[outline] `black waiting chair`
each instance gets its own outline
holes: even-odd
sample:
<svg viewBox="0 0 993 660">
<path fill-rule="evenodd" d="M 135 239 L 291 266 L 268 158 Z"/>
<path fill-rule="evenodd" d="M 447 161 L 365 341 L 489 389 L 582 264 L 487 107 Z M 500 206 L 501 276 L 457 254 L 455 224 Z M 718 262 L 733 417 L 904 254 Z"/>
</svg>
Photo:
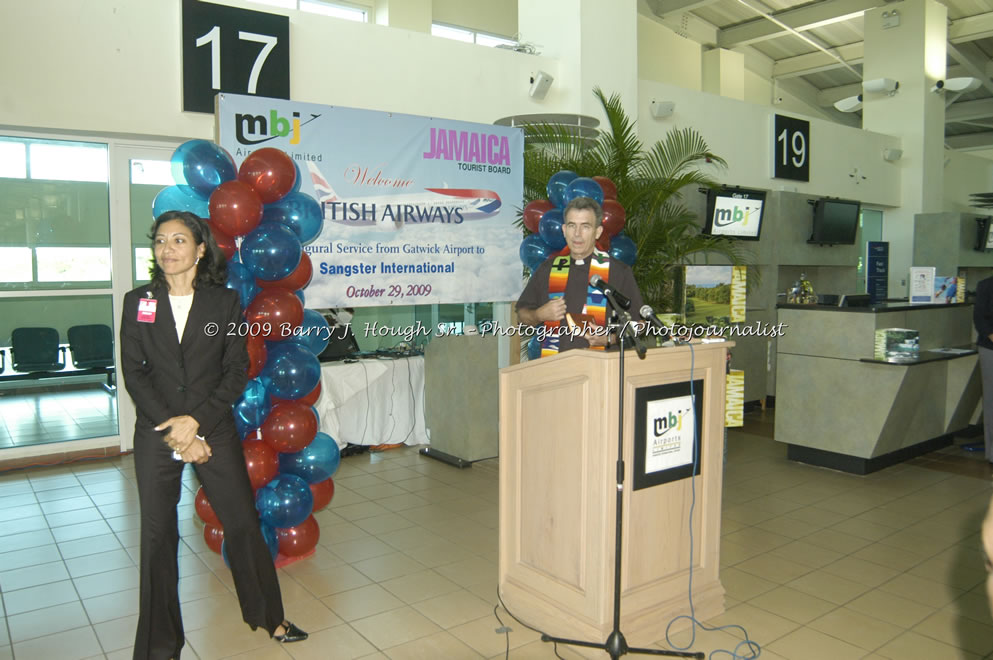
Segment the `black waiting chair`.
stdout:
<svg viewBox="0 0 993 660">
<path fill-rule="evenodd" d="M 13 329 L 11 336 L 11 365 L 14 370 L 26 373 L 60 371 L 65 368 L 65 348 L 60 346 L 58 330 L 48 327 L 24 327 Z"/>
<path fill-rule="evenodd" d="M 90 325 L 79 325 L 70 327 L 68 331 L 68 341 L 73 365 L 78 369 L 106 368 L 114 365 L 113 332 L 106 324 L 92 324 Z"/>
</svg>

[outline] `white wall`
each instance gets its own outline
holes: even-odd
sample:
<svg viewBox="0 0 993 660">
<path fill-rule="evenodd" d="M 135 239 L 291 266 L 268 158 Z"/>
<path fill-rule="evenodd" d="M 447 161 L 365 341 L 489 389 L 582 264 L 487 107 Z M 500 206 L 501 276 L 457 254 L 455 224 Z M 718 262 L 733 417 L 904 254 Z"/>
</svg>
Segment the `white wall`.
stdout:
<svg viewBox="0 0 993 660">
<path fill-rule="evenodd" d="M 987 214 L 991 213 L 989 209 L 980 209 L 969 205 L 971 193 L 989 192 L 993 190 L 993 161 L 975 154 L 951 151 L 945 151 L 944 185 L 944 197 L 943 210 Z"/>
<path fill-rule="evenodd" d="M 652 19 L 639 15 L 637 26 L 638 58 L 638 75 L 640 79 L 665 83 L 697 91 L 701 90 L 702 68 L 701 46 L 696 42 L 678 35 Z"/>
<path fill-rule="evenodd" d="M 713 152 L 728 161 L 727 171 L 714 168 L 714 175 L 722 182 L 763 189 L 782 190 L 860 200 L 869 205 L 893 206 L 899 203 L 900 179 L 895 165 L 882 161 L 881 154 L 884 147 L 899 147 L 899 139 L 793 113 L 782 113 L 778 107 L 757 105 L 642 79 L 639 90 L 639 135 L 646 145 L 659 140 L 672 128 L 693 127 L 701 133 Z M 772 179 L 772 120 L 777 113 L 809 119 L 811 123 L 811 174 L 809 183 Z M 676 102 L 675 115 L 665 120 L 652 119 L 649 106 L 652 97 Z M 848 176 L 857 166 L 865 180 Z"/>
<path fill-rule="evenodd" d="M 4 62 L 4 84 L 0 85 L 0 125 L 179 138 L 213 138 L 213 116 L 181 112 L 181 3 L 177 0 L 94 0 L 84 3 L 67 3 L 61 0 L 7 3 L 0 11 L 0 25 L 17 29 L 4 29 L 0 45 L 0 61 Z M 451 41 L 424 34 L 273 8 L 264 10 L 290 15 L 291 45 L 291 97 L 300 101 L 369 108 L 489 123 L 502 116 L 538 112 L 564 112 L 577 105 L 578 91 L 554 90 L 540 103 L 527 95 L 530 73 L 540 68 L 556 75 L 557 60 Z M 246 2 L 228 2 L 259 11 L 262 6 Z"/>
</svg>

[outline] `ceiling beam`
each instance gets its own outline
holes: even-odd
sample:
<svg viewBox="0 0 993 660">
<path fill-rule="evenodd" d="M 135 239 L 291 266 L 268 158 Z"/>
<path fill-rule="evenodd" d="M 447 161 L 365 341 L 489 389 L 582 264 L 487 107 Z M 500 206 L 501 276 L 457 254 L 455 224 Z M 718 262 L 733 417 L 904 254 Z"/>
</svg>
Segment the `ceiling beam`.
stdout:
<svg viewBox="0 0 993 660">
<path fill-rule="evenodd" d="M 853 17 L 861 15 L 865 11 L 881 5 L 881 0 L 826 0 L 798 8 L 787 10 L 773 14 L 776 19 L 798 31 L 810 30 L 827 23 L 836 22 L 842 17 Z M 730 49 L 787 35 L 788 31 L 764 18 L 757 18 L 719 31 L 718 42 L 719 47 Z"/>
<path fill-rule="evenodd" d="M 719 0 L 659 0 L 653 4 L 653 10 L 660 16 L 664 16 L 668 14 L 695 10 L 715 3 Z"/>
<path fill-rule="evenodd" d="M 948 30 L 948 40 L 952 43 L 956 44 L 973 41 L 993 36 L 993 12 L 986 13 L 959 19 L 951 21 Z"/>
<path fill-rule="evenodd" d="M 951 136 L 946 136 L 945 141 L 946 147 L 958 151 L 970 151 L 988 149 L 993 147 L 993 131 L 983 132 Z"/>
<path fill-rule="evenodd" d="M 993 94 L 993 83 L 987 73 L 988 68 L 990 64 L 990 60 L 980 48 L 973 43 L 961 43 L 957 44 L 949 43 L 947 47 L 948 54 L 960 64 L 966 71 L 967 75 L 981 80 L 983 88 Z M 954 77 L 946 72 L 946 78 Z"/>
<path fill-rule="evenodd" d="M 986 118 L 993 115 L 993 99 L 982 99 L 974 101 L 969 101 L 957 102 L 945 110 L 945 122 L 969 121 Z"/>
<path fill-rule="evenodd" d="M 834 69 L 844 66 L 835 59 L 824 53 L 816 52 L 777 60 L 773 65 L 773 77 L 779 79 L 791 78 Z M 864 42 L 857 42 L 832 49 L 834 53 L 850 65 L 861 64 L 864 58 Z"/>
</svg>

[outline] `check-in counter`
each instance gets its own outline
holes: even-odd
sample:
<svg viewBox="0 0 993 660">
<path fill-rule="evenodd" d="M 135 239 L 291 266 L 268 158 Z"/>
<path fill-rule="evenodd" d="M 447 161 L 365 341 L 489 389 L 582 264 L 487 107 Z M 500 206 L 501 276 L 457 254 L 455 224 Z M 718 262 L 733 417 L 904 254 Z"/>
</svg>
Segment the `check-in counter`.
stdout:
<svg viewBox="0 0 993 660">
<path fill-rule="evenodd" d="M 972 304 L 914 305 L 889 303 L 863 308 L 844 308 L 814 305 L 779 305 L 778 321 L 784 324 L 784 333 L 777 341 L 775 440 L 787 444 L 789 459 L 859 474 L 866 474 L 952 443 L 952 434 L 978 419 L 982 393 L 978 357 L 973 345 Z M 920 359 L 910 362 L 886 362 L 873 359 L 876 329 L 905 328 L 920 331 Z M 942 348 L 969 349 L 960 353 L 934 352 Z"/>
</svg>

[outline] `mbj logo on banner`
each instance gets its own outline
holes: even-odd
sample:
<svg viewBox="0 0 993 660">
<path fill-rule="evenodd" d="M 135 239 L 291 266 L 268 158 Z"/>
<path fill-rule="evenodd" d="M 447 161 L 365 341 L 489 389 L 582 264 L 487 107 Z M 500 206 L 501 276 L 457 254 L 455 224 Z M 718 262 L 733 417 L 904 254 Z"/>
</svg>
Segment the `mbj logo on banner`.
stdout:
<svg viewBox="0 0 993 660">
<path fill-rule="evenodd" d="M 308 307 L 343 307 L 509 301 L 518 298 L 522 286 L 519 257 L 520 231 L 515 225 L 517 211 L 523 204 L 523 134 L 520 129 L 424 117 L 221 93 L 218 104 L 218 143 L 230 152 L 238 165 L 255 149 L 272 146 L 290 154 L 302 175 L 301 192 L 312 194 L 322 206 L 325 224 L 317 240 L 304 247 L 313 261 L 314 276 L 306 291 Z"/>
</svg>

